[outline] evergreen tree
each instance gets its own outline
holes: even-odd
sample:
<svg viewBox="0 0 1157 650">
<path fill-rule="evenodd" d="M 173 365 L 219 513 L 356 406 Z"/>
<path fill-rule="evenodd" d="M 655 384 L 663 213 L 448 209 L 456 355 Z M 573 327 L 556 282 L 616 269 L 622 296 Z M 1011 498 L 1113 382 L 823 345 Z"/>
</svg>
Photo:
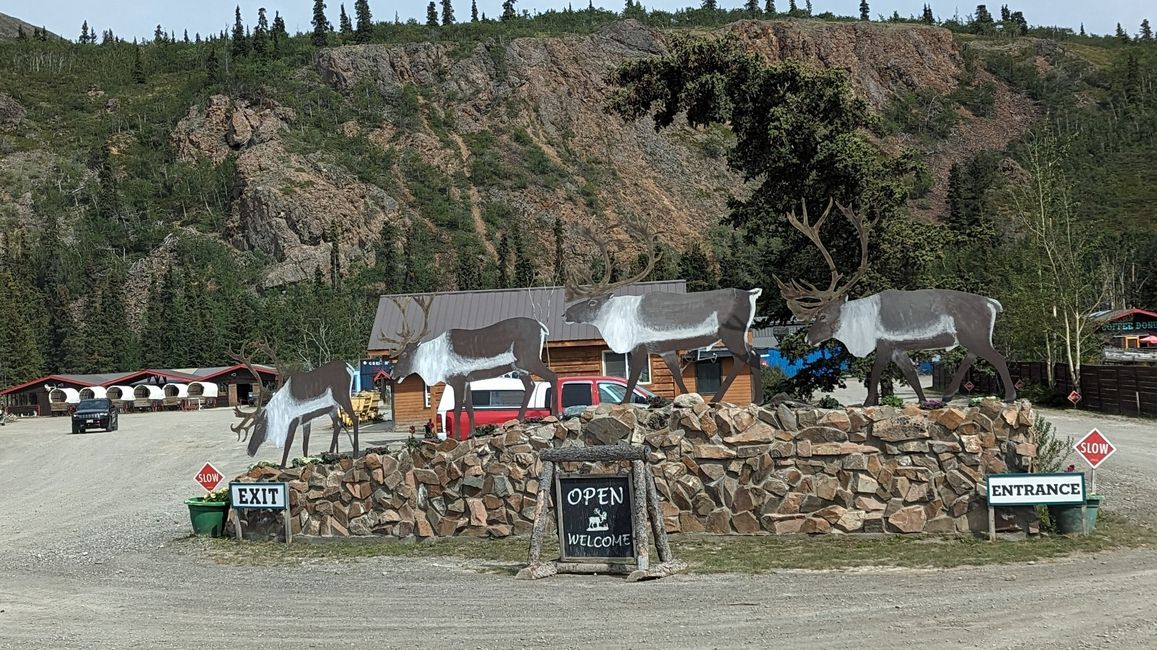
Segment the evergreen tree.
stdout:
<svg viewBox="0 0 1157 650">
<path fill-rule="evenodd" d="M 476 2 L 476 0 L 471 0 L 471 22 L 475 23 L 479 22 L 479 14 Z"/>
<path fill-rule="evenodd" d="M 190 43 L 190 39 L 188 34 L 187 27 L 183 32 L 183 42 L 187 44 Z"/>
<path fill-rule="evenodd" d="M 154 36 L 154 44 L 163 44 L 167 39 L 165 34 L 160 24 L 158 24 L 155 29 Z"/>
<path fill-rule="evenodd" d="M 1079 36 L 1083 36 L 1082 37 L 1086 36 L 1086 32 L 1084 27 L 1083 22 L 1080 24 L 1079 31 Z"/>
<path fill-rule="evenodd" d="M 517 14 L 515 8 L 516 0 L 503 0 L 502 6 L 503 10 L 501 16 L 501 21 L 507 21 L 517 19 Z"/>
<path fill-rule="evenodd" d="M 750 15 L 757 15 L 760 13 L 759 0 L 746 0 L 745 5 L 745 11 Z"/>
<path fill-rule="evenodd" d="M 509 288 L 511 284 L 510 268 L 512 256 L 511 243 L 508 235 L 505 231 L 501 236 L 497 250 L 497 255 L 498 277 L 499 288 Z"/>
<path fill-rule="evenodd" d="M 718 288 L 718 280 L 711 265 L 710 261 L 699 242 L 696 241 L 679 256 L 677 276 L 687 282 L 687 291 L 691 292 L 712 290 Z"/>
<path fill-rule="evenodd" d="M 765 0 L 764 12 L 769 15 L 776 15 L 776 10 L 774 0 Z"/>
<path fill-rule="evenodd" d="M 221 82 L 221 70 L 217 54 L 217 49 L 214 45 L 210 50 L 205 62 L 205 66 L 207 75 L 207 83 L 214 84 Z"/>
<path fill-rule="evenodd" d="M 434 0 L 430 0 L 427 6 L 426 26 L 436 27 L 439 25 L 437 8 Z"/>
<path fill-rule="evenodd" d="M 270 32 L 272 48 L 275 56 L 280 52 L 282 45 L 288 38 L 288 36 L 284 20 L 279 14 L 279 12 L 275 12 L 275 15 Z"/>
<path fill-rule="evenodd" d="M 360 43 L 366 43 L 371 39 L 373 31 L 373 25 L 371 12 L 369 6 L 368 0 L 356 0 L 354 5 L 356 24 L 356 40 Z"/>
<path fill-rule="evenodd" d="M 146 82 L 146 78 L 141 57 L 141 48 L 138 46 L 134 48 L 134 56 L 131 75 L 134 82 L 138 84 L 143 84 Z"/>
<path fill-rule="evenodd" d="M 989 34 L 993 32 L 995 28 L 995 23 L 985 4 L 981 4 L 977 6 L 972 25 L 972 29 L 973 33 L 982 34 Z"/>
<path fill-rule="evenodd" d="M 1023 36 L 1027 34 L 1028 30 L 1027 22 L 1022 11 L 1013 11 L 1010 16 L 1011 29 L 1014 34 Z"/>
<path fill-rule="evenodd" d="M 244 56 L 249 50 L 249 46 L 244 25 L 242 21 L 239 5 L 235 9 L 235 21 L 232 33 L 232 53 L 234 57 Z"/>
<path fill-rule="evenodd" d="M 708 11 L 715 11 L 718 9 L 717 0 L 702 0 L 701 8 Z"/>
<path fill-rule="evenodd" d="M 311 22 L 314 28 L 311 39 L 312 44 L 317 47 L 322 47 L 326 45 L 327 39 L 331 26 L 325 14 L 326 5 L 324 0 L 314 0 L 313 15 Z"/>
<path fill-rule="evenodd" d="M 83 358 L 82 338 L 79 334 L 71 304 L 71 296 L 67 287 L 63 285 L 48 287 L 48 294 L 45 301 L 47 323 L 46 338 L 45 370 L 50 373 L 62 373 L 78 371 L 80 367 L 79 361 Z"/>
<path fill-rule="evenodd" d="M 30 293 L 13 275 L 7 268 L 0 267 L 0 294 L 5 298 L 0 303 L 0 386 L 8 386 L 25 382 L 43 374 L 44 361 L 36 340 L 36 325 L 32 319 L 35 301 Z"/>
<path fill-rule="evenodd" d="M 90 38 L 92 38 L 87 21 L 88 20 L 84 20 L 82 26 L 81 35 L 80 33 L 79 42 L 81 44 L 86 44 L 90 42 Z"/>
<path fill-rule="evenodd" d="M 935 19 L 931 7 L 927 4 L 923 5 L 922 22 L 926 24 L 931 25 L 935 24 Z"/>
<path fill-rule="evenodd" d="M 17 26 L 17 40 L 28 40 L 28 37 L 23 28 L 22 24 L 18 23 Z"/>
<path fill-rule="evenodd" d="M 514 262 L 514 268 L 513 285 L 519 288 L 536 286 L 536 272 L 532 257 L 527 250 L 524 234 L 524 226 L 516 222 L 512 227 L 511 246 L 513 250 Z"/>
<path fill-rule="evenodd" d="M 1011 13 L 1007 4 L 1001 6 L 1001 22 L 1008 24 L 1011 20 Z"/>
<path fill-rule="evenodd" d="M 341 268 L 340 245 L 335 225 L 331 225 L 328 235 L 331 244 L 330 259 L 330 286 L 336 290 L 340 288 L 341 280 Z"/>
<path fill-rule="evenodd" d="M 806 15 L 811 16 L 813 7 L 812 6 L 812 0 L 806 0 L 805 5 L 805 7 Z"/>
<path fill-rule="evenodd" d="M 796 16 L 798 13 L 798 8 L 796 0 L 789 0 L 789 10 L 788 12 L 789 16 Z"/>
<path fill-rule="evenodd" d="M 202 39 L 200 34 L 197 32 L 195 33 L 194 43 L 196 44 L 200 44 L 202 43 Z"/>
<path fill-rule="evenodd" d="M 1128 35 L 1122 27 L 1122 25 L 1118 22 L 1116 25 L 1116 36 L 1122 43 L 1127 44 L 1131 41 Z"/>
<path fill-rule="evenodd" d="M 860 20 L 865 21 L 870 21 L 870 11 L 869 4 L 867 0 L 861 0 L 859 7 L 860 13 Z"/>
<path fill-rule="evenodd" d="M 340 4 L 339 27 L 339 33 L 344 37 L 352 36 L 353 32 L 353 25 L 344 8 L 344 4 Z"/>
<path fill-rule="evenodd" d="M 254 53 L 263 57 L 270 53 L 271 49 L 269 27 L 265 8 L 263 7 L 258 9 L 258 20 L 253 32 L 252 41 L 252 45 Z"/>
<path fill-rule="evenodd" d="M 1148 18 L 1142 20 L 1140 27 L 1139 38 L 1143 41 L 1149 41 L 1153 40 L 1153 33 Z"/>
<path fill-rule="evenodd" d="M 561 214 L 556 214 L 552 231 L 554 242 L 554 260 L 552 280 L 552 284 L 556 286 L 561 286 L 565 283 L 566 277 L 565 259 L 563 252 L 563 243 L 564 237 L 563 222 Z"/>
<path fill-rule="evenodd" d="M 451 0 L 441 0 L 441 21 L 442 25 L 450 25 L 455 22 L 455 18 Z"/>
</svg>

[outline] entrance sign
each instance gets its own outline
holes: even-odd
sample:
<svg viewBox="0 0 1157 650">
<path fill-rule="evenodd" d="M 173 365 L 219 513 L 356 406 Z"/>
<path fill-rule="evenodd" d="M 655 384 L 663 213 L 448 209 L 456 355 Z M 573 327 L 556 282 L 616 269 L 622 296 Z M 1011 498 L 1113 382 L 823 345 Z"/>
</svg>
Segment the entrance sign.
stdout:
<svg viewBox="0 0 1157 650">
<path fill-rule="evenodd" d="M 1115 446 L 1102 434 L 1095 428 L 1074 445 L 1074 449 L 1088 462 L 1091 468 L 1095 469 L 1117 450 Z"/>
<path fill-rule="evenodd" d="M 645 449 L 639 446 L 607 445 L 590 447 L 545 449 L 539 455 L 542 465 L 539 481 L 527 565 L 517 573 L 516 579 L 538 579 L 561 573 L 604 573 L 627 574 L 627 581 L 663 578 L 687 567 L 673 557 L 664 525 L 662 507 Z M 611 467 L 621 466 L 624 461 L 630 461 L 630 473 L 555 475 L 556 463 L 609 463 Z M 554 561 L 542 561 L 541 556 L 544 537 L 547 529 L 552 492 L 559 537 L 560 557 Z M 660 562 L 652 566 L 650 562 L 650 541 L 652 534 Z"/>
<path fill-rule="evenodd" d="M 1068 472 L 1052 474 L 1000 474 L 987 476 L 987 498 L 990 506 L 1044 505 L 1079 505 L 1085 502 L 1085 489 L 1084 474 L 1080 472 Z"/>
<path fill-rule="evenodd" d="M 224 480 L 224 476 L 211 463 L 207 463 L 195 474 L 195 479 L 206 491 L 211 492 Z"/>
<path fill-rule="evenodd" d="M 629 474 L 608 475 L 558 475 L 555 486 L 555 499 L 562 561 L 593 561 L 630 562 L 634 559 L 633 529 L 635 510 L 631 492 L 631 478 Z"/>
<path fill-rule="evenodd" d="M 1087 534 L 1085 475 L 1081 472 L 1068 472 L 1064 473 L 1034 474 L 1027 473 L 991 474 L 986 477 L 987 501 L 989 520 L 989 541 L 996 541 L 995 520 L 995 508 L 1009 506 L 1050 505 L 1080 505 L 1082 512 L 1081 520 L 1083 530 Z"/>
<path fill-rule="evenodd" d="M 238 540 L 242 539 L 242 529 L 239 514 L 239 510 L 251 510 L 258 509 L 283 511 L 284 532 L 286 544 L 290 543 L 292 538 L 291 523 L 291 512 L 288 501 L 288 484 L 283 482 L 259 482 L 251 483 L 231 482 L 229 486 L 230 494 L 230 512 L 233 519 L 235 533 Z"/>
</svg>

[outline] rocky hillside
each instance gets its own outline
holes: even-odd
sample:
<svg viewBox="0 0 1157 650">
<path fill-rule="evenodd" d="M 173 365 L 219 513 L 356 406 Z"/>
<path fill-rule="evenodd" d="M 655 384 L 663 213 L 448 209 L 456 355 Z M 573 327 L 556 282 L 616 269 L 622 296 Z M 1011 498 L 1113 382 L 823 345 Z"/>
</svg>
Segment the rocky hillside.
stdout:
<svg viewBox="0 0 1157 650">
<path fill-rule="evenodd" d="M 384 182 L 375 183 L 336 162 L 326 150 L 305 151 L 284 141 L 292 136 L 295 113 L 272 99 L 259 107 L 237 98 L 215 96 L 195 106 L 173 127 L 172 140 L 182 160 L 236 158 L 235 191 L 224 236 L 237 248 L 259 252 L 271 261 L 263 282 L 267 286 L 307 279 L 319 268 L 328 273 L 334 244 L 326 234 L 334 230 L 343 269 L 372 264 L 383 221 L 395 221 L 403 228 L 417 218 L 441 229 L 469 231 L 491 251 L 511 215 L 525 225 L 543 251 L 552 249 L 551 223 L 558 214 L 567 222 L 615 222 L 637 215 L 662 226 L 664 239 L 678 248 L 724 216 L 728 195 L 743 191 L 741 180 L 727 170 L 722 155 L 729 135 L 723 131 L 680 129 L 657 134 L 648 119 L 629 124 L 605 112 L 606 73 L 624 60 L 665 53 L 672 35 L 623 20 L 589 35 L 487 41 L 464 53 L 451 44 L 355 45 L 322 50 L 302 76 L 312 75 L 352 100 L 381 104 L 373 118 L 342 122 L 340 136 L 375 148 L 395 162 Z M 880 111 L 896 96 L 925 88 L 944 94 L 954 89 L 962 72 L 962 57 L 951 33 L 940 28 L 798 21 L 744 21 L 725 27 L 771 61 L 794 58 L 847 71 L 857 92 Z M 946 140 L 924 150 L 937 183 L 921 205 L 931 218 L 942 210 L 949 164 L 975 151 L 1000 148 L 1022 131 L 1033 117 L 1030 101 L 999 84 L 993 115 L 978 118 L 959 107 L 960 121 Z M 429 191 L 445 191 L 450 214 L 440 213 L 425 199 Z M 895 147 L 920 143 L 903 135 L 888 140 Z"/>
</svg>

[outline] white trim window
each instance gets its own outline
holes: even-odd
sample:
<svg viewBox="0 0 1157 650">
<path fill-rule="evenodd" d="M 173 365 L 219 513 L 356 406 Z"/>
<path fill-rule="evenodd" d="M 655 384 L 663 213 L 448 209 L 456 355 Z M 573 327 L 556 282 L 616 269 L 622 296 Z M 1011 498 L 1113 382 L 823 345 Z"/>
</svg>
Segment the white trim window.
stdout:
<svg viewBox="0 0 1157 650">
<path fill-rule="evenodd" d="M 602 351 L 602 361 L 603 375 L 623 378 L 628 380 L 630 371 L 626 354 L 619 354 L 609 350 Z M 649 354 L 646 358 L 646 366 L 643 368 L 639 378 L 639 384 L 646 385 L 651 383 L 651 360 Z"/>
<path fill-rule="evenodd" d="M 431 391 L 429 386 L 423 381 L 422 383 L 424 396 L 424 407 L 427 409 L 431 407 Z"/>
</svg>

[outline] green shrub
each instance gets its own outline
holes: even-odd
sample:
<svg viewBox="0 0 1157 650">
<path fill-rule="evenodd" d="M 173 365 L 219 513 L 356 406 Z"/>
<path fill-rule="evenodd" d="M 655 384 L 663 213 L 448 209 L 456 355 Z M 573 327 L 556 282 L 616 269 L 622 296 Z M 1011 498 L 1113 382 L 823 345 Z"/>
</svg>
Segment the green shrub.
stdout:
<svg viewBox="0 0 1157 650">
<path fill-rule="evenodd" d="M 904 406 L 904 400 L 894 394 L 883 396 L 880 400 L 880 404 L 884 406 L 890 406 L 899 408 Z"/>
<path fill-rule="evenodd" d="M 842 404 L 838 400 L 831 396 L 823 396 L 817 403 L 817 407 L 825 409 L 837 409 L 842 408 Z"/>
<path fill-rule="evenodd" d="M 764 403 L 770 402 L 777 394 L 783 393 L 795 396 L 793 393 L 793 383 L 791 379 L 787 377 L 783 370 L 777 367 L 765 367 L 761 369 L 761 384 Z"/>
<path fill-rule="evenodd" d="M 1034 468 L 1036 473 L 1053 473 L 1061 471 L 1072 452 L 1073 440 L 1070 436 L 1063 439 L 1058 437 L 1052 424 L 1037 413 L 1032 427 L 1035 432 L 1036 456 L 1034 462 Z"/>
</svg>

